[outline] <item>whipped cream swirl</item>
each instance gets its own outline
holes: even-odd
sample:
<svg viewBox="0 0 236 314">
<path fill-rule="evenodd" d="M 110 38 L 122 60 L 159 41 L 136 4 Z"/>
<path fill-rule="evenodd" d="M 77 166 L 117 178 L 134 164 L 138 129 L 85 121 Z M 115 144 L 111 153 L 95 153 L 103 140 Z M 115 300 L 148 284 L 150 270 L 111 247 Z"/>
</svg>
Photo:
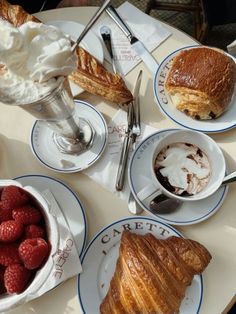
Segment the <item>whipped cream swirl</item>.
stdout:
<svg viewBox="0 0 236 314">
<path fill-rule="evenodd" d="M 71 43 L 70 38 L 66 36 L 56 27 L 33 22 L 28 22 L 22 25 L 17 28 L 6 21 L 0 19 L 0 86 L 0 101 L 9 104 L 26 104 L 37 100 L 46 95 L 58 86 L 64 77 L 69 75 L 76 68 L 76 58 L 71 49 Z"/>
<path fill-rule="evenodd" d="M 176 143 L 169 145 L 162 150 L 157 156 L 154 167 L 158 178 L 162 185 L 175 194 L 180 195 L 184 193 L 188 195 L 193 195 L 202 191 L 207 184 L 210 178 L 211 171 L 211 167 L 208 158 L 205 153 L 196 146 L 191 144 L 185 143 Z"/>
</svg>

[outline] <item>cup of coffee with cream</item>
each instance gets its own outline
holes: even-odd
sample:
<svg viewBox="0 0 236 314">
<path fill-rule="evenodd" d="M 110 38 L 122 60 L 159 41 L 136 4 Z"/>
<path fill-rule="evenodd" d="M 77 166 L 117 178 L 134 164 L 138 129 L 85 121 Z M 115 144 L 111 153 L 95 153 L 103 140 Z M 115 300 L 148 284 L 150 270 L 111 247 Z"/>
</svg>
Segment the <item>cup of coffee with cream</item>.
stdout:
<svg viewBox="0 0 236 314">
<path fill-rule="evenodd" d="M 220 186 L 225 175 L 226 166 L 224 157 L 221 150 L 212 138 L 202 133 L 189 130 L 178 130 L 170 133 L 159 141 L 153 151 L 152 157 L 150 155 L 151 179 L 150 184 L 140 191 L 137 196 L 142 201 L 155 197 L 159 194 L 164 194 L 169 197 L 183 201 L 197 201 L 208 197 L 214 193 Z"/>
</svg>

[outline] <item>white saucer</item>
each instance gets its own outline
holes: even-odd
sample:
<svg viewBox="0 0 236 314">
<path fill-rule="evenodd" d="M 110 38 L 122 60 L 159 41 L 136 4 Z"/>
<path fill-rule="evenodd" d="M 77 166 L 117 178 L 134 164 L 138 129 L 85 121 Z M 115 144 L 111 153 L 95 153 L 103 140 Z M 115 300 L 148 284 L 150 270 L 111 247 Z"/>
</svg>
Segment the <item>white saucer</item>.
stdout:
<svg viewBox="0 0 236 314">
<path fill-rule="evenodd" d="M 90 30 L 81 42 L 80 46 L 82 47 L 98 60 L 102 64 L 104 60 L 104 54 L 102 45 L 100 41 L 100 40 L 92 30 Z M 71 21 L 59 20 L 51 20 L 53 21 L 49 21 L 45 24 L 52 25 L 56 27 L 57 27 L 67 35 L 69 35 L 73 41 L 77 41 L 76 40 L 79 36 L 83 30 L 85 26 L 79 23 Z M 74 83 L 70 81 L 70 85 L 73 96 L 75 96 L 83 92 L 84 91 L 81 87 Z"/>
<path fill-rule="evenodd" d="M 88 228 L 84 209 L 83 208 L 78 197 L 67 185 L 60 181 L 51 177 L 46 176 L 42 175 L 35 175 L 26 175 L 15 178 L 18 181 L 24 185 L 29 185 L 35 188 L 39 191 L 43 191 L 48 188 L 50 190 L 57 201 L 64 214 L 64 216 L 70 229 L 75 241 L 78 252 L 81 257 L 83 251 L 86 245 Z"/>
<path fill-rule="evenodd" d="M 90 314 L 90 313 L 99 314 L 99 307 L 108 290 L 110 281 L 114 273 L 116 263 L 119 253 L 119 247 L 122 231 L 128 226 L 134 233 L 141 234 L 152 233 L 157 239 L 164 239 L 170 236 L 182 236 L 179 232 L 172 227 L 159 221 L 158 220 L 146 217 L 129 217 L 115 222 L 102 229 L 91 241 L 88 245 L 83 255 L 81 260 L 83 271 L 78 278 L 78 294 L 83 313 Z M 182 301 L 179 314 L 194 314 L 198 313 L 202 302 L 203 290 L 203 285 L 202 276 L 198 275 L 193 278 L 192 284 L 187 288 L 184 300 Z"/>
<path fill-rule="evenodd" d="M 171 132 L 175 131 L 177 129 L 167 129 L 165 130 L 161 130 L 154 133 L 142 141 L 138 146 L 133 154 L 129 163 L 128 174 L 130 188 L 138 204 L 148 213 L 153 215 L 144 204 L 143 202 L 138 199 L 137 194 L 139 192 L 144 188 L 144 186 L 150 182 L 151 170 L 149 164 L 152 153 L 154 150 L 157 142 L 162 138 Z M 198 223 L 207 219 L 213 215 L 222 205 L 228 190 L 228 186 L 221 187 L 221 188 L 211 196 L 203 200 L 192 202 L 185 202 L 175 211 L 167 213 L 158 213 L 155 215 L 159 220 L 169 224 L 178 225 L 189 225 Z"/>
<path fill-rule="evenodd" d="M 182 50 L 199 47 L 199 45 L 184 47 L 173 52 L 164 59 L 159 66 L 154 78 L 154 83 L 153 87 L 157 105 L 158 105 L 162 112 L 173 121 L 178 124 L 184 127 L 198 131 L 209 133 L 217 133 L 224 132 L 235 127 L 236 127 L 236 87 L 234 91 L 234 94 L 226 112 L 223 113 L 219 118 L 211 120 L 196 120 L 177 110 L 175 106 L 172 102 L 168 94 L 163 86 L 165 80 L 170 70 L 170 65 L 174 57 Z M 232 57 L 232 56 L 225 52 L 225 54 L 232 58 L 236 63 L 236 59 Z"/>
<path fill-rule="evenodd" d="M 35 122 L 31 131 L 31 148 L 34 154 L 41 163 L 47 167 L 57 172 L 70 173 L 81 171 L 87 168 L 97 161 L 101 156 L 106 146 L 108 133 L 106 123 L 101 113 L 96 110 L 93 106 L 85 102 L 75 100 L 76 108 L 79 117 L 81 117 L 89 121 L 96 132 L 93 144 L 90 149 L 78 155 L 71 155 L 60 152 L 53 140 L 53 131 L 49 128 L 46 125 L 43 121 L 37 121 Z"/>
</svg>

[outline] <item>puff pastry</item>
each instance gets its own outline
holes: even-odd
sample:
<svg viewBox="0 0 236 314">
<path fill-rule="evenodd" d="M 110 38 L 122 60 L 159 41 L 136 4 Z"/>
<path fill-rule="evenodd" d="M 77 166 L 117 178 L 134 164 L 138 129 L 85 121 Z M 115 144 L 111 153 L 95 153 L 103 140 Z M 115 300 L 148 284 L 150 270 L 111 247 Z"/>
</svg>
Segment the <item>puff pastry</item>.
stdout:
<svg viewBox="0 0 236 314">
<path fill-rule="evenodd" d="M 5 0 L 0 0 L 0 17 L 8 21 L 16 27 L 21 25 L 29 21 L 39 22 L 39 20 L 35 17 L 34 16 L 27 13 L 21 6 L 17 5 L 12 5 Z"/>
<path fill-rule="evenodd" d="M 205 269 L 210 261 L 211 257 L 210 253 L 199 243 L 195 241 L 173 236 L 165 240 L 156 239 L 152 234 L 139 235 L 124 230 L 121 240 L 119 255 L 114 275 L 110 283 L 110 286 L 107 294 L 100 306 L 100 314 L 173 314 L 178 313 L 182 300 L 184 297 L 187 286 L 191 284 L 194 275 L 199 274 Z"/>
<path fill-rule="evenodd" d="M 107 100 L 119 104 L 123 104 L 127 103 L 131 101 L 133 97 L 131 93 L 127 88 L 124 81 L 119 75 L 111 73 L 105 69 L 105 67 L 101 64 L 83 48 L 79 47 L 76 52 L 77 52 L 78 58 L 77 69 L 68 77 L 72 80 L 79 85 L 85 90 L 91 93 L 96 95 L 101 96 Z M 11 5 L 5 0 L 0 0 L 0 17 L 10 22 L 15 26 L 19 26 L 28 21 L 41 22 L 36 18 L 29 14 L 20 6 L 15 5 Z"/>
<path fill-rule="evenodd" d="M 206 47 L 200 47 L 184 50 L 182 51 L 174 58 L 173 63 L 165 84 L 166 89 L 169 93 L 173 102 L 177 109 L 183 112 L 187 115 L 197 120 L 214 119 L 220 116 L 225 111 L 231 100 L 234 90 L 236 79 L 236 65 L 232 58 L 228 56 L 222 51 Z"/>
<path fill-rule="evenodd" d="M 76 52 L 78 57 L 77 62 L 77 68 L 69 77 L 72 81 L 79 85 L 84 89 L 89 92 L 93 94 L 101 96 L 110 101 L 123 104 L 128 102 L 132 100 L 132 95 L 128 89 L 127 89 L 123 80 L 119 75 L 108 72 L 98 61 L 87 52 L 83 48 L 79 47 Z"/>
</svg>

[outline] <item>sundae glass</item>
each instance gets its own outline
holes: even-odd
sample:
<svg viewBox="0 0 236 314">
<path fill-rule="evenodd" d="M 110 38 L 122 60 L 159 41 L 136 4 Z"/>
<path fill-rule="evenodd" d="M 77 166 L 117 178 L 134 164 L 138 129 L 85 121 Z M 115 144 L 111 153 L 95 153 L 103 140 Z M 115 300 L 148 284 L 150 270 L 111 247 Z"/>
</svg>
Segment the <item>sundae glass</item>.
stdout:
<svg viewBox="0 0 236 314">
<path fill-rule="evenodd" d="M 16 28 L 6 21 L 0 20 L 0 34 L 2 39 L 0 45 L 0 101 L 6 104 L 19 106 L 33 115 L 39 120 L 43 120 L 53 131 L 53 141 L 62 153 L 78 154 L 90 148 L 93 142 L 95 131 L 89 122 L 77 116 L 75 105 L 67 77 L 76 68 L 76 57 L 72 52 L 70 38 L 65 35 L 58 29 L 52 26 L 42 24 L 33 22 L 28 22 Z"/>
</svg>

